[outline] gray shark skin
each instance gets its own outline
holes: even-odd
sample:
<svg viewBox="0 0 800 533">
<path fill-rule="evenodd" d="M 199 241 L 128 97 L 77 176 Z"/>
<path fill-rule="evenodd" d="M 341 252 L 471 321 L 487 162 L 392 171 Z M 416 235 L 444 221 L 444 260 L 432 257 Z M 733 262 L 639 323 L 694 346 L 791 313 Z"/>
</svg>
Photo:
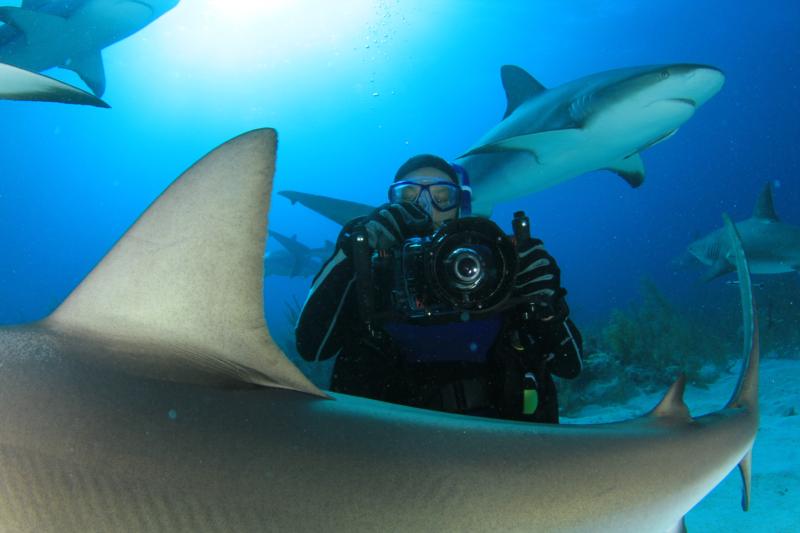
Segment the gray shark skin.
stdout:
<svg viewBox="0 0 800 533">
<path fill-rule="evenodd" d="M 507 109 L 503 120 L 486 134 L 469 150 L 456 161 L 468 171 L 472 183 L 475 212 L 489 214 L 495 204 L 539 191 L 590 171 L 607 169 L 618 174 L 634 187 L 643 183 L 645 172 L 639 152 L 670 137 L 707 101 L 720 90 L 724 82 L 724 75 L 716 67 L 690 64 L 631 67 L 596 73 L 548 90 L 523 69 L 509 65 L 502 67 L 501 75 L 507 98 Z"/>
<path fill-rule="evenodd" d="M 97 96 L 102 96 L 105 89 L 105 76 L 101 50 L 137 32 L 177 5 L 179 0 L 86 0 L 81 2 L 30 2 L 30 8 L 0 7 L 0 20 L 13 27 L 18 33 L 12 36 L 7 29 L 0 37 L 5 41 L 0 47 L 0 61 L 33 71 L 42 71 L 57 66 L 75 71 Z"/>
<path fill-rule="evenodd" d="M 110 107 L 106 102 L 81 89 L 46 76 L 5 64 L 0 64 L 0 99 L 7 100 L 39 101 L 87 105 L 106 108 Z"/>
<path fill-rule="evenodd" d="M 781 222 L 774 210 L 771 186 L 768 182 L 760 194 L 751 217 L 735 224 L 742 239 L 743 246 L 751 272 L 755 274 L 776 274 L 800 271 L 800 227 Z M 735 266 L 729 241 L 725 236 L 724 228 L 720 228 L 688 245 L 688 252 L 698 260 L 709 268 L 704 276 L 704 280 L 710 280 L 734 271 Z"/>
<path fill-rule="evenodd" d="M 317 390 L 272 342 L 264 321 L 261 264 L 277 140 L 274 130 L 257 130 L 234 139 L 209 154 L 171 184 L 52 315 L 34 324 L 0 328 L 0 524 L 4 530 L 30 532 L 381 531 L 666 531 L 681 524 L 683 516 L 740 463 L 749 496 L 750 454 L 758 426 L 758 344 L 744 258 L 739 259 L 749 356 L 732 399 L 722 410 L 692 419 L 682 399 L 684 381 L 680 378 L 650 415 L 625 422 L 585 426 L 551 426 L 437 413 Z"/>
<path fill-rule="evenodd" d="M 332 242 L 326 241 L 324 246 L 317 248 L 311 248 L 301 243 L 295 237 L 291 238 L 270 229 L 269 236 L 279 242 L 285 248 L 281 250 L 271 250 L 266 252 L 264 256 L 264 270 L 265 276 L 274 275 L 288 277 L 311 277 L 316 275 L 320 270 L 324 262 L 333 255 L 335 246 Z"/>
<path fill-rule="evenodd" d="M 333 221 L 341 225 L 345 224 L 354 218 L 369 214 L 375 207 L 361 203 L 308 193 L 293 191 L 280 191 L 278 194 L 290 200 L 293 205 L 299 203 Z"/>
</svg>

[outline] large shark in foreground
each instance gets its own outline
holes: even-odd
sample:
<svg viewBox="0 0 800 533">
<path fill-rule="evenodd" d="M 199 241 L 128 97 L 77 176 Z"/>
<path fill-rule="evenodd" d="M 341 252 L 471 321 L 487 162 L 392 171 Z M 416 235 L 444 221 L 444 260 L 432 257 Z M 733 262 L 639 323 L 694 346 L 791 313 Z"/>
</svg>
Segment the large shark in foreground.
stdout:
<svg viewBox="0 0 800 533">
<path fill-rule="evenodd" d="M 750 271 L 755 274 L 777 274 L 791 272 L 800 272 L 800 227 L 781 222 L 774 209 L 771 186 L 768 182 L 764 187 L 757 201 L 751 218 L 736 223 L 736 227 L 741 237 L 744 250 L 748 260 Z M 709 267 L 704 277 L 707 281 L 736 270 L 731 247 L 724 226 L 691 243 L 687 251 L 698 260 Z"/>
<path fill-rule="evenodd" d="M 40 0 L 24 2 L 22 7 L 0 6 L 0 20 L 15 29 L 17 33 L 12 33 L 5 26 L 0 34 L 0 61 L 33 71 L 40 71 L 54 67 L 66 68 L 75 71 L 97 96 L 102 96 L 105 89 L 105 72 L 101 53 L 102 49 L 123 39 L 140 30 L 177 5 L 179 0 L 85 0 L 44 2 Z"/>
<path fill-rule="evenodd" d="M 5 64 L 0 64 L 0 99 L 9 100 L 41 101 L 87 105 L 106 108 L 110 107 L 107 103 L 91 94 L 78 88 L 46 76 Z"/>
<path fill-rule="evenodd" d="M 137 531 L 470 531 L 666 531 L 681 525 L 683 516 L 739 464 L 749 496 L 750 454 L 758 426 L 758 348 L 744 258 L 740 258 L 748 357 L 734 396 L 722 410 L 692 419 L 682 399 L 684 381 L 679 379 L 651 414 L 628 422 L 586 426 L 550 426 L 446 414 L 323 392 L 310 383 L 273 343 L 264 320 L 261 264 L 277 140 L 273 130 L 256 130 L 226 143 L 197 163 L 164 192 L 52 315 L 37 323 L 0 329 L 0 524 L 4 530 L 32 532 Z"/>
<path fill-rule="evenodd" d="M 546 88 L 523 69 L 509 65 L 502 67 L 501 75 L 507 98 L 507 108 L 503 120 L 486 134 L 457 161 L 469 172 L 477 212 L 489 213 L 494 204 L 536 192 L 590 171 L 606 169 L 616 173 L 633 186 L 641 185 L 645 174 L 640 152 L 670 137 L 691 117 L 697 109 L 719 91 L 724 82 L 723 73 L 711 66 L 688 64 L 670 64 L 624 68 L 596 73 L 551 89 Z"/>
</svg>

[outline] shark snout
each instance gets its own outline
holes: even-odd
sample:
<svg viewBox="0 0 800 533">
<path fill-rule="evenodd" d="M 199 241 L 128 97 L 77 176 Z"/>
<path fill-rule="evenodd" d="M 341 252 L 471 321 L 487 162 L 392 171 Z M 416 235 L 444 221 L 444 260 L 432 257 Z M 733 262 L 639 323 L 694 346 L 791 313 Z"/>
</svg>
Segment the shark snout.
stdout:
<svg viewBox="0 0 800 533">
<path fill-rule="evenodd" d="M 717 93 L 723 86 L 725 79 L 724 74 L 718 69 L 714 67 L 705 65 L 681 65 L 670 68 L 671 77 L 675 77 L 679 79 L 681 84 L 680 96 L 676 99 L 693 102 L 695 107 L 701 106 Z"/>
</svg>

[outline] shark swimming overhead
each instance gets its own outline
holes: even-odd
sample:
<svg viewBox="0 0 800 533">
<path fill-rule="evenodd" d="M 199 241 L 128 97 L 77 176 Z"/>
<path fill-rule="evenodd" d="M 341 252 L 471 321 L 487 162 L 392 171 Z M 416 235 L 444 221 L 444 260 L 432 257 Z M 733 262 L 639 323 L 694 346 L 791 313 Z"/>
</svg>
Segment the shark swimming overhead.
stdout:
<svg viewBox="0 0 800 533">
<path fill-rule="evenodd" d="M 280 191 L 278 194 L 290 200 L 292 204 L 299 203 L 335 222 L 341 225 L 345 224 L 354 218 L 368 214 L 375 208 L 372 206 L 356 202 L 319 195 L 294 191 Z"/>
<path fill-rule="evenodd" d="M 640 152 L 670 137 L 707 101 L 720 90 L 724 82 L 724 75 L 712 66 L 685 64 L 663 65 L 625 68 L 596 73 L 548 90 L 521 67 L 507 65 L 501 68 L 501 77 L 508 101 L 504 119 L 456 161 L 468 171 L 473 189 L 473 210 L 487 215 L 495 204 L 536 192 L 590 171 L 606 169 L 616 173 L 634 187 L 642 183 L 645 172 Z"/>
<path fill-rule="evenodd" d="M 0 33 L 0 61 L 33 71 L 40 71 L 55 67 L 65 68 L 75 71 L 97 96 L 102 96 L 105 89 L 105 75 L 101 50 L 137 32 L 177 5 L 179 0 L 95 0 L 51 1 L 36 0 L 23 3 L 22 7 L 0 6 L 0 20 L 15 31 L 11 31 L 5 26 Z"/>
<path fill-rule="evenodd" d="M 800 272 L 800 227 L 784 223 L 778 217 L 774 209 L 771 186 L 768 182 L 764 187 L 756 203 L 752 216 L 746 220 L 736 223 L 751 272 L 755 274 L 777 274 L 791 272 Z M 707 281 L 734 271 L 736 267 L 729 242 L 725 235 L 725 228 L 720 228 L 688 245 L 688 252 L 703 264 L 710 267 L 704 277 Z"/>
<path fill-rule="evenodd" d="M 276 132 L 265 128 L 237 137 L 210 153 L 175 181 L 148 209 L 52 315 L 34 324 L 0 328 L 0 524 L 4 530 L 23 532 L 376 531 L 672 531 L 690 509 L 739 464 L 745 483 L 745 508 L 749 502 L 750 454 L 758 426 L 758 344 L 746 262 L 735 246 L 742 290 L 746 360 L 732 400 L 718 412 L 692 419 L 682 399 L 684 381 L 679 379 L 652 413 L 631 421 L 587 426 L 553 426 L 447 414 L 324 392 L 309 382 L 274 344 L 264 321 L 261 265 L 277 144 Z"/>
<path fill-rule="evenodd" d="M 523 69 L 509 65 L 502 67 L 501 76 L 507 99 L 507 109 L 502 121 L 455 161 L 467 171 L 472 191 L 472 209 L 475 214 L 489 215 L 496 203 L 517 199 L 593 170 L 606 169 L 616 173 L 636 188 L 644 181 L 645 171 L 640 152 L 670 137 L 707 101 L 720 90 L 725 76 L 716 68 L 702 65 L 674 64 L 668 65 L 625 68 L 597 73 L 548 90 Z M 344 200 L 295 191 L 283 191 L 279 193 L 341 224 L 369 212 L 373 207 Z"/>
<path fill-rule="evenodd" d="M 43 101 L 87 105 L 106 108 L 110 107 L 107 103 L 91 94 L 78 88 L 46 76 L 5 64 L 0 64 L 0 99 L 9 100 Z"/>
</svg>

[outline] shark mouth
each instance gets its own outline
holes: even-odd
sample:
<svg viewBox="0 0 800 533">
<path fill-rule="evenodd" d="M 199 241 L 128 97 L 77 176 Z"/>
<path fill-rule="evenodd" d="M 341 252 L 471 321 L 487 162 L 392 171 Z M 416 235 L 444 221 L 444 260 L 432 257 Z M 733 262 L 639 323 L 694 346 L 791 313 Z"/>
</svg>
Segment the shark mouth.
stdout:
<svg viewBox="0 0 800 533">
<path fill-rule="evenodd" d="M 690 98 L 673 98 L 665 100 L 672 102 L 683 103 L 695 108 L 698 106 L 697 105 L 696 101 Z"/>
</svg>

